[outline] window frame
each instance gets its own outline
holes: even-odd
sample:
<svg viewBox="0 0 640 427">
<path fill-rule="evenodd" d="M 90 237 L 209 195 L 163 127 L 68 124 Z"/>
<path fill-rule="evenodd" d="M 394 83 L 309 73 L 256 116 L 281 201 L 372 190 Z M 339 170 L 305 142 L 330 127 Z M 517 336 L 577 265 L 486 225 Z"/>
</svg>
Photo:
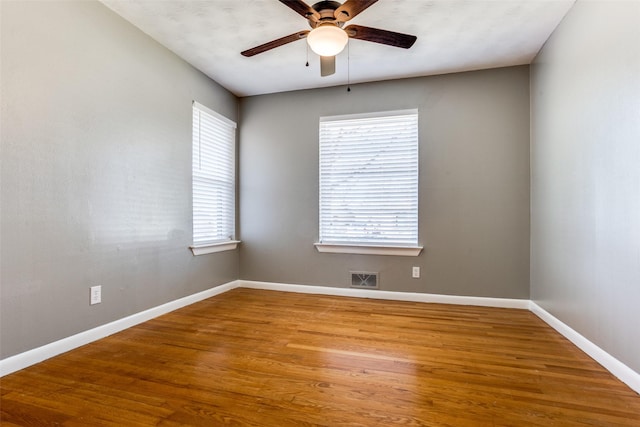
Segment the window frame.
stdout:
<svg viewBox="0 0 640 427">
<path fill-rule="evenodd" d="M 343 241 L 323 240 L 323 175 L 322 168 L 323 156 L 322 135 L 320 134 L 323 122 L 335 122 L 355 120 L 383 118 L 405 115 L 415 115 L 418 122 L 418 109 L 399 110 L 334 116 L 324 116 L 319 119 L 319 169 L 318 173 L 319 189 L 318 230 L 319 236 L 318 240 L 314 245 L 319 252 L 376 255 L 418 256 L 424 248 L 419 243 L 419 208 L 418 204 L 419 196 L 419 123 L 416 124 L 415 133 L 416 133 L 415 162 L 416 171 L 415 180 L 415 242 L 400 245 L 368 242 L 351 242 Z"/>
<path fill-rule="evenodd" d="M 236 240 L 236 236 L 237 174 L 236 145 L 237 124 L 233 121 L 203 105 L 193 100 L 192 105 L 192 140 L 191 153 L 192 165 L 191 169 L 192 185 L 192 244 L 190 248 L 194 256 L 236 249 L 240 241 Z M 225 160 L 230 161 L 232 171 L 226 170 L 224 174 L 231 177 L 231 182 L 224 182 L 219 188 L 230 188 L 230 211 L 224 221 L 231 223 L 230 235 L 228 239 L 219 238 L 212 234 L 210 240 L 200 240 L 196 243 L 196 214 L 197 208 L 195 194 L 196 171 L 194 162 L 196 158 L 201 158 L 202 140 L 198 128 L 198 135 L 196 139 L 196 113 L 209 115 L 212 123 L 223 128 L 227 132 L 231 130 L 233 134 L 229 140 L 223 140 L 224 144 L 230 144 L 231 147 L 225 147 L 224 153 L 216 152 L 212 150 L 208 153 L 217 156 L 230 156 Z M 224 201 L 229 201 L 229 192 L 224 192 Z M 201 114 L 198 118 L 198 124 L 201 124 L 202 117 Z M 214 161 L 219 164 L 219 159 Z M 217 181 L 223 181 L 222 177 Z M 226 150 L 230 148 L 230 153 Z"/>
</svg>

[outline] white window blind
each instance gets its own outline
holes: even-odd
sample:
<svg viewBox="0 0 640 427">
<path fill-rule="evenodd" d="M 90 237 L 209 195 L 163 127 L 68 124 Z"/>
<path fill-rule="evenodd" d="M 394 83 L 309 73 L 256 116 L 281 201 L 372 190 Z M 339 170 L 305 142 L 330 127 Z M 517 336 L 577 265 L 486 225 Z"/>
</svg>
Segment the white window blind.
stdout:
<svg viewBox="0 0 640 427">
<path fill-rule="evenodd" d="M 320 243 L 329 244 L 387 246 L 416 246 L 418 242 L 418 115 L 417 110 L 400 111 L 356 116 L 324 117 L 320 119 Z"/>
<path fill-rule="evenodd" d="M 200 246 L 234 240 L 235 233 L 235 123 L 194 101 L 193 106 L 192 186 L 193 202 L 193 246 Z"/>
</svg>

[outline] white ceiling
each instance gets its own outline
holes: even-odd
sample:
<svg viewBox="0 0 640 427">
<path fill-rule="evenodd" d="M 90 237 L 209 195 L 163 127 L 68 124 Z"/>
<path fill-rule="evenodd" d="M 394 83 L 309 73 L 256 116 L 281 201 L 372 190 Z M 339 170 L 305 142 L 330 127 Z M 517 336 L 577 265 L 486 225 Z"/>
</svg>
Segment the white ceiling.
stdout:
<svg viewBox="0 0 640 427">
<path fill-rule="evenodd" d="M 301 30 L 310 29 L 306 20 L 277 0 L 100 0 L 107 6 L 194 66 L 238 96 L 243 96 L 346 84 L 348 80 L 354 83 L 439 74 L 525 64 L 529 64 L 576 0 L 380 0 L 348 23 L 417 35 L 417 42 L 409 50 L 358 40 L 350 40 L 349 47 L 337 57 L 335 75 L 320 78 L 319 58 L 309 49 L 309 67 L 305 67 L 307 56 L 306 41 L 300 40 L 249 58 L 240 55 L 241 51 Z"/>
</svg>

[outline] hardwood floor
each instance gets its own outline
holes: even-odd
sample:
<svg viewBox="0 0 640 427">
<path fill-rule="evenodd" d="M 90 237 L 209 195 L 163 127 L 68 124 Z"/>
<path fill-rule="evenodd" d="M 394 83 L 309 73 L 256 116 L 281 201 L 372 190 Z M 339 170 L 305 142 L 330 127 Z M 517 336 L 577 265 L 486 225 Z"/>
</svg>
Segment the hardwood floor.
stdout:
<svg viewBox="0 0 640 427">
<path fill-rule="evenodd" d="M 2 426 L 340 426 L 640 426 L 640 396 L 618 380 L 530 312 L 522 310 L 359 299 L 243 289 L 237 289 L 187 307 L 0 379 Z"/>
</svg>

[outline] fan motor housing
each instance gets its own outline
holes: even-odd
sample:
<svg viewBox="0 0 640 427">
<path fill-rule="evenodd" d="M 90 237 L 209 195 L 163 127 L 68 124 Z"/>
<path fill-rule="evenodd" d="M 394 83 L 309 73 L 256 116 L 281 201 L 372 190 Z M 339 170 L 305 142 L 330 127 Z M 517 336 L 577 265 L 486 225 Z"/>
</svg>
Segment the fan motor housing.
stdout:
<svg viewBox="0 0 640 427">
<path fill-rule="evenodd" d="M 315 3 L 311 7 L 320 14 L 320 19 L 316 21 L 309 19 L 309 24 L 313 29 L 320 25 L 330 23 L 337 26 L 341 27 L 345 23 L 338 20 L 335 16 L 335 12 L 342 4 L 336 1 L 326 0 Z M 348 20 L 348 16 L 347 12 L 343 12 L 345 15 L 346 20 Z"/>
</svg>

